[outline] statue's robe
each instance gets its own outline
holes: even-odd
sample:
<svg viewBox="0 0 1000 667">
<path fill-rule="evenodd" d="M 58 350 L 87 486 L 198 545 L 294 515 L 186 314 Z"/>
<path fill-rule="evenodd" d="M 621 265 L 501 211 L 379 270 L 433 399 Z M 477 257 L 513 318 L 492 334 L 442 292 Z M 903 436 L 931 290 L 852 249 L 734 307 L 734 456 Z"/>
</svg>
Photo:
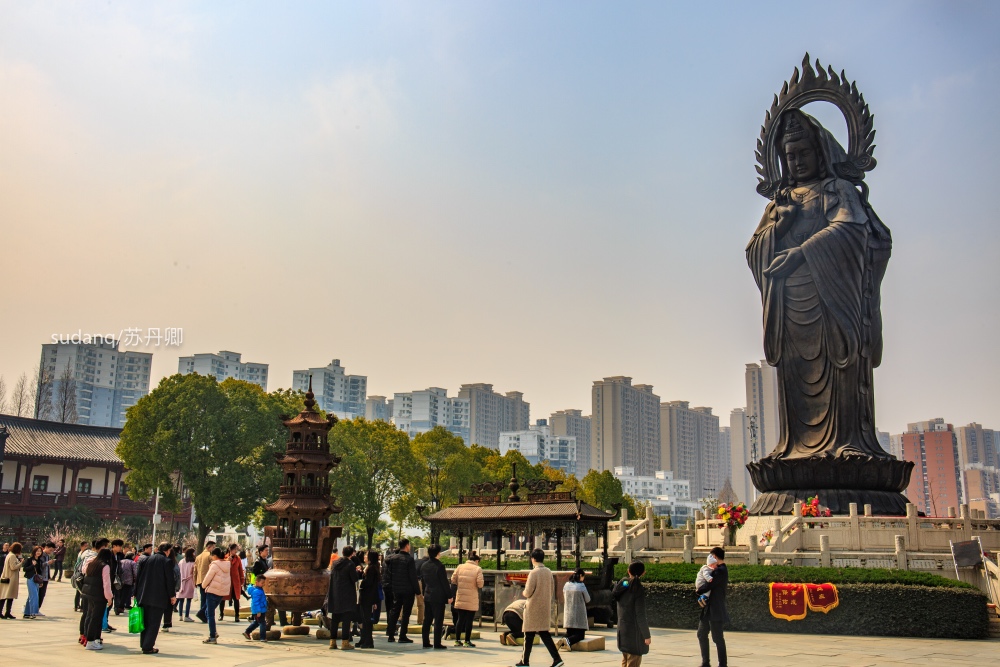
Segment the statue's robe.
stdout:
<svg viewBox="0 0 1000 667">
<path fill-rule="evenodd" d="M 881 230 L 887 231 L 848 180 L 827 178 L 810 185 L 788 188 L 783 192 L 800 205 L 798 217 L 784 237 L 778 238 L 772 214 L 774 203 L 769 204 L 759 226 L 746 249 L 748 262 L 762 295 L 764 319 L 764 346 L 767 363 L 777 367 L 781 439 L 770 456 L 778 459 L 828 455 L 865 454 L 880 457 L 889 456 L 879 445 L 875 434 L 872 382 L 872 370 L 881 360 L 880 282 L 888 252 L 881 261 L 873 251 L 883 242 Z M 764 273 L 780 251 L 800 247 L 804 262 L 790 275 L 773 279 Z"/>
</svg>

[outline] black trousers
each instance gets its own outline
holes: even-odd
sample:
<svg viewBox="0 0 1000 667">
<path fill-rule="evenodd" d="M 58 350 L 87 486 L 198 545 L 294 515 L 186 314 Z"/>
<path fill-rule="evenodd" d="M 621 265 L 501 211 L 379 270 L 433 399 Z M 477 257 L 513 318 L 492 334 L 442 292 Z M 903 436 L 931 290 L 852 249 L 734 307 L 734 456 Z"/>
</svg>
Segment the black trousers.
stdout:
<svg viewBox="0 0 1000 667">
<path fill-rule="evenodd" d="M 49 582 L 45 581 L 38 586 L 38 603 L 39 609 L 44 601 L 47 589 Z"/>
<path fill-rule="evenodd" d="M 106 600 L 83 596 L 82 600 L 83 616 L 82 614 L 81 632 L 85 637 L 88 642 L 100 639 L 102 630 L 104 614 L 106 607 Z"/>
<path fill-rule="evenodd" d="M 471 642 L 471 635 L 476 611 L 470 610 L 456 609 L 457 618 L 455 620 L 455 637 L 456 641 L 460 641 L 463 633 L 465 634 L 465 642 Z"/>
<path fill-rule="evenodd" d="M 123 584 L 121 588 L 114 592 L 115 602 L 115 610 L 116 614 L 120 614 L 125 610 L 130 608 L 133 595 L 133 585 L 127 585 Z"/>
<path fill-rule="evenodd" d="M 706 667 L 710 665 L 710 658 L 708 637 L 710 632 L 717 649 L 719 667 L 727 667 L 727 653 L 723 630 L 724 622 L 718 621 L 709 621 L 709 619 L 703 616 L 700 620 L 697 635 L 700 646 L 702 658 L 702 665 Z"/>
<path fill-rule="evenodd" d="M 401 596 L 394 596 L 392 607 L 389 612 L 387 622 L 387 635 L 394 638 L 397 630 L 396 626 L 399 622 L 399 634 L 400 640 L 407 637 L 409 621 L 415 599 L 413 595 L 407 597 Z"/>
<path fill-rule="evenodd" d="M 522 638 L 524 635 L 522 631 L 523 625 L 523 619 L 514 612 L 505 612 L 502 617 L 503 623 L 509 628 L 511 636 L 516 639 Z"/>
<path fill-rule="evenodd" d="M 521 664 L 525 665 L 529 665 L 529 660 L 536 633 L 549 652 L 554 664 L 560 661 L 559 654 L 551 635 L 550 631 L 532 632 L 530 631 L 525 633 Z"/>
<path fill-rule="evenodd" d="M 571 646 L 581 641 L 585 638 L 586 633 L 586 629 L 570 628 L 566 628 L 566 637 L 567 643 Z"/>
<path fill-rule="evenodd" d="M 162 627 L 166 629 L 172 628 L 172 621 L 174 610 L 173 605 L 165 609 L 161 609 L 162 613 L 163 621 Z"/>
<path fill-rule="evenodd" d="M 56 560 L 52 564 L 50 574 L 50 580 L 57 581 L 62 581 L 63 567 L 63 561 Z"/>
<path fill-rule="evenodd" d="M 355 614 L 345 613 L 339 614 L 331 614 L 331 624 L 330 629 L 332 641 L 337 639 L 337 632 L 339 626 L 340 628 L 340 637 L 342 641 L 349 641 L 352 639 L 351 624 Z"/>
<path fill-rule="evenodd" d="M 144 628 L 140 634 L 140 643 L 141 649 L 145 652 L 151 651 L 154 647 L 164 615 L 165 609 L 159 607 L 145 606 L 141 608 L 143 615 Z"/>
<path fill-rule="evenodd" d="M 434 637 L 433 646 L 442 646 L 444 619 L 444 614 L 446 605 L 445 601 L 435 602 L 430 601 L 425 598 L 425 609 L 422 627 L 422 637 L 424 646 L 431 645 L 430 640 L 430 629 L 432 621 L 434 625 Z"/>
</svg>

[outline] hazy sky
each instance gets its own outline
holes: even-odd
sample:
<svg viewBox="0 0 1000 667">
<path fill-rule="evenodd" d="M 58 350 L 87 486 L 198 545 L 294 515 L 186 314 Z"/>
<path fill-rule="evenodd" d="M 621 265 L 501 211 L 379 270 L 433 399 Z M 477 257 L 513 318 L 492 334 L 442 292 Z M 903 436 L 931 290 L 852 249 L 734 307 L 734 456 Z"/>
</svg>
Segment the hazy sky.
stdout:
<svg viewBox="0 0 1000 667">
<path fill-rule="evenodd" d="M 592 380 L 626 374 L 668 399 L 712 406 L 727 424 L 730 409 L 744 405 L 743 364 L 762 358 L 760 300 L 743 252 L 767 202 L 755 192 L 754 146 L 766 107 L 807 51 L 856 80 L 876 116 L 878 168 L 869 176 L 872 203 L 893 234 L 895 247 L 883 288 L 886 352 L 876 378 L 878 427 L 899 433 L 907 422 L 937 417 L 1000 428 L 1000 217 L 997 213 L 1000 85 L 1000 11 L 996 3 L 711 3 L 512 2 L 312 3 L 30 3 L 1 1 L 0 6 L 0 212 L 3 322 L 0 370 L 9 383 L 33 367 L 52 333 L 183 326 L 183 348 L 154 348 L 153 381 L 177 371 L 177 355 L 228 349 L 271 366 L 269 389 L 290 385 L 291 370 L 341 359 L 349 372 L 368 375 L 370 395 L 481 381 L 524 392 L 536 419 L 562 407 L 589 410 Z M 844 140 L 844 122 L 829 111 L 820 116 Z"/>
</svg>

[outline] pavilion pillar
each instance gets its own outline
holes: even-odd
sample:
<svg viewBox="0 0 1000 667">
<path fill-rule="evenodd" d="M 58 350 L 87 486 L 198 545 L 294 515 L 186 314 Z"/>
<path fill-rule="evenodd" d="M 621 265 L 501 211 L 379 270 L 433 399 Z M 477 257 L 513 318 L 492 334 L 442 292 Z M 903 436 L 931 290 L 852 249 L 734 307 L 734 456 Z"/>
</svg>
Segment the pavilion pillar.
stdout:
<svg viewBox="0 0 1000 667">
<path fill-rule="evenodd" d="M 602 554 L 604 563 L 606 564 L 608 560 L 608 529 L 607 524 L 604 524 L 603 530 L 602 549 Z"/>
<path fill-rule="evenodd" d="M 495 538 L 497 547 L 496 550 L 497 570 L 503 570 L 503 564 L 502 555 L 504 551 L 503 546 L 503 530 L 495 530 Z"/>
<path fill-rule="evenodd" d="M 473 549 L 473 540 L 474 534 L 473 536 L 474 531 L 470 528 L 468 535 L 468 551 L 471 553 Z"/>
<path fill-rule="evenodd" d="M 68 471 L 68 467 L 64 463 L 60 487 L 60 492 L 59 490 L 60 495 L 65 495 L 66 491 L 66 479 Z"/>
<path fill-rule="evenodd" d="M 120 469 L 116 471 L 114 485 L 112 492 L 112 507 L 115 511 L 119 508 L 120 494 L 120 483 L 123 471 Z"/>
<path fill-rule="evenodd" d="M 458 542 L 458 563 L 460 566 L 463 562 L 463 556 L 464 552 L 463 545 L 464 547 L 463 539 L 464 535 L 460 530 L 457 534 Z"/>
<path fill-rule="evenodd" d="M 31 482 L 31 476 L 33 469 L 33 462 L 29 461 L 26 465 L 26 469 L 24 477 L 24 483 L 22 491 L 22 505 L 26 506 L 30 504 Z"/>
<path fill-rule="evenodd" d="M 72 465 L 73 473 L 69 493 L 68 504 L 69 508 L 75 506 L 77 501 L 77 492 L 78 476 L 80 469 L 80 465 L 75 463 Z"/>
<path fill-rule="evenodd" d="M 581 566 L 582 551 L 581 544 L 581 529 L 579 521 L 577 521 L 575 529 L 576 553 L 575 555 L 576 567 L 578 570 Z"/>
<path fill-rule="evenodd" d="M 557 528 L 555 532 L 556 534 L 556 564 L 557 570 L 562 570 L 562 528 Z"/>
</svg>

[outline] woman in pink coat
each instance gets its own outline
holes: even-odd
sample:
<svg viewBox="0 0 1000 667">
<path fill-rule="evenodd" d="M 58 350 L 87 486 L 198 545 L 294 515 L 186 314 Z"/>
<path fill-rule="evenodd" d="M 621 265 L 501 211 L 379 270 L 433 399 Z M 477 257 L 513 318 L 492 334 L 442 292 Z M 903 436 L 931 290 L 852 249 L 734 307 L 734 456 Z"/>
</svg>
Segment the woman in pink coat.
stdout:
<svg viewBox="0 0 1000 667">
<path fill-rule="evenodd" d="M 206 597 L 206 612 L 210 633 L 208 638 L 202 643 L 211 644 L 217 644 L 217 638 L 215 612 L 218 607 L 228 596 L 231 585 L 231 562 L 224 559 L 225 553 L 220 547 L 215 547 L 211 552 L 211 562 L 202 584 L 203 591 Z"/>
<path fill-rule="evenodd" d="M 188 622 L 193 622 L 190 616 L 190 610 L 195 591 L 194 579 L 195 559 L 194 549 L 189 548 L 185 552 L 183 560 L 179 563 L 179 567 L 181 580 L 181 584 L 177 594 L 177 612 L 183 621 Z"/>
</svg>

